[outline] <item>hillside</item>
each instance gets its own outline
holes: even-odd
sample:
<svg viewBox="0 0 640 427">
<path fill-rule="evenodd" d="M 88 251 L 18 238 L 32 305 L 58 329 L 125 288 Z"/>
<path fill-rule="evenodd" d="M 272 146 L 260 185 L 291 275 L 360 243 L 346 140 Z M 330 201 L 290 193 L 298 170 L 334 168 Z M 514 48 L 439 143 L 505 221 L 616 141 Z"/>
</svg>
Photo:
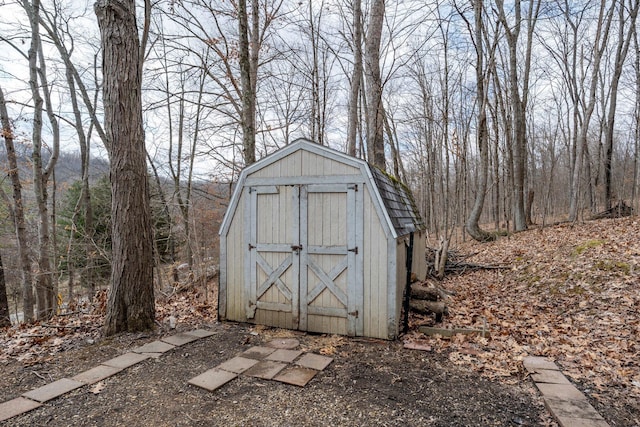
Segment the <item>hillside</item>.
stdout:
<svg viewBox="0 0 640 427">
<path fill-rule="evenodd" d="M 640 218 L 631 217 L 623 219 L 591 221 L 581 224 L 565 224 L 519 233 L 488 244 L 467 243 L 458 250 L 475 254 L 469 261 L 481 264 L 505 266 L 505 269 L 477 271 L 446 278 L 442 284 L 456 293 L 449 305 L 450 314 L 440 326 L 449 327 L 473 326 L 481 328 L 485 324 L 491 331 L 490 339 L 457 336 L 451 340 L 424 337 L 414 332 L 409 339 L 422 341 L 436 351 L 448 352 L 451 362 L 470 367 L 492 377 L 515 380 L 523 377 L 521 359 L 528 355 L 546 356 L 556 361 L 567 376 L 576 383 L 608 420 L 617 420 L 616 425 L 640 425 L 640 283 Z M 414 323 L 425 323 L 425 319 L 417 318 Z"/>
<path fill-rule="evenodd" d="M 463 372 L 487 377 L 491 384 L 500 384 L 504 387 L 532 387 L 520 361 L 527 355 L 545 356 L 554 360 L 612 426 L 640 426 L 640 290 L 640 219 L 633 218 L 593 221 L 582 224 L 565 224 L 518 233 L 489 244 L 467 243 L 456 249 L 462 253 L 475 254 L 468 260 L 474 263 L 504 267 L 500 269 L 475 271 L 457 276 L 450 275 L 440 284 L 456 293 L 449 304 L 450 313 L 438 327 L 487 327 L 491 332 L 490 338 L 457 335 L 453 338 L 427 337 L 417 332 L 417 325 L 433 324 L 434 320 L 427 316 L 412 316 L 413 330 L 402 339 L 419 345 L 429 353 L 402 350 L 400 344 L 325 336 L 308 336 L 347 360 L 353 357 L 352 347 L 385 348 L 385 361 L 379 366 L 390 366 L 403 358 L 412 359 L 419 373 L 426 362 L 434 364 L 443 372 Z M 104 292 L 90 305 L 74 308 L 74 312 L 36 326 L 16 326 L 0 332 L 0 364 L 7 373 L 0 385 L 7 399 L 37 384 L 43 370 L 53 379 L 66 375 L 78 364 L 84 366 L 105 358 L 105 348 L 111 354 L 168 331 L 172 317 L 180 330 L 206 325 L 225 329 L 233 326 L 216 324 L 215 279 L 204 290 L 187 286 L 185 290 L 159 294 L 157 309 L 158 331 L 154 334 L 132 336 L 128 334 L 105 340 L 99 329 L 103 319 L 105 298 Z M 478 396 L 488 393 L 470 377 L 461 382 L 452 375 L 442 386 L 461 393 L 473 389 Z M 233 338 L 238 342 L 263 334 L 303 334 L 256 327 L 249 335 Z M 537 416 L 534 403 L 530 408 L 531 417 Z M 419 380 L 428 383 L 432 373 Z M 491 404 L 500 405 L 492 396 Z M 217 342 L 219 348 L 229 343 Z M 442 390 L 443 397 L 452 390 Z M 397 371 L 407 375 L 404 368 Z M 437 402 L 438 396 L 430 395 Z"/>
</svg>

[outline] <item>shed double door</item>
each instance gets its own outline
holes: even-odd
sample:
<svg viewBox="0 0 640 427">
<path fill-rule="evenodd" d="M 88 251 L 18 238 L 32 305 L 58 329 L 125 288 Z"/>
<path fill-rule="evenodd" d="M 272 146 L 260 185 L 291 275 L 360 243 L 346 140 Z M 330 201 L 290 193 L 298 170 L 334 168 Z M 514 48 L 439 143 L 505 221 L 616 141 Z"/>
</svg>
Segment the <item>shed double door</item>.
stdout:
<svg viewBox="0 0 640 427">
<path fill-rule="evenodd" d="M 362 221 L 363 211 L 362 186 L 357 184 L 309 184 L 302 185 L 253 186 L 249 188 L 249 227 L 248 243 L 249 269 L 245 283 L 248 298 L 247 317 L 260 324 L 316 332 L 350 335 L 363 335 Z"/>
</svg>

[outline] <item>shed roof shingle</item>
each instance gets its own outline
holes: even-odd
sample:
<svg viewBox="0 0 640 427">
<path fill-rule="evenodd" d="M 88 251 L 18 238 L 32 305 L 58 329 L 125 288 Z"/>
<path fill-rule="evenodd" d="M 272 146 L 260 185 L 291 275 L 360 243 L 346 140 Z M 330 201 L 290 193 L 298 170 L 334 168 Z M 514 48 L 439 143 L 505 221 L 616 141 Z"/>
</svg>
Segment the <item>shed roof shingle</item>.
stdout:
<svg viewBox="0 0 640 427">
<path fill-rule="evenodd" d="M 371 172 L 393 226 L 398 236 L 406 235 L 413 231 L 423 230 L 425 225 L 419 213 L 414 200 L 409 189 L 398 181 L 392 178 L 377 168 L 370 167 Z"/>
</svg>

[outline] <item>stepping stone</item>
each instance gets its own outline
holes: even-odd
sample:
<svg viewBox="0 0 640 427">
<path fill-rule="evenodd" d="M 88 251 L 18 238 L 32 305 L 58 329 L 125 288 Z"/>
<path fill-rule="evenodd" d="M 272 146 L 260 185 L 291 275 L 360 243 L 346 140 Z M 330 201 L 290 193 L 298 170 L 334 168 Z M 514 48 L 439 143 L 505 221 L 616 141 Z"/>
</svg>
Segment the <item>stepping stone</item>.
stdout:
<svg viewBox="0 0 640 427">
<path fill-rule="evenodd" d="M 185 334 L 193 336 L 197 338 L 205 338 L 216 334 L 213 332 L 201 329 L 191 331 L 185 332 Z"/>
<path fill-rule="evenodd" d="M 604 420 L 581 419 L 577 418 L 571 418 L 555 417 L 561 427 L 609 427 L 609 424 Z"/>
<path fill-rule="evenodd" d="M 535 372 L 540 369 L 551 370 L 559 370 L 556 364 L 545 357 L 530 356 L 523 359 L 523 363 L 526 370 L 531 373 Z"/>
<path fill-rule="evenodd" d="M 276 361 L 289 363 L 293 362 L 296 358 L 302 354 L 303 352 L 299 350 L 279 349 L 268 356 L 266 359 Z"/>
<path fill-rule="evenodd" d="M 217 368 L 230 372 L 238 374 L 242 373 L 250 368 L 259 362 L 259 361 L 238 356 L 237 356 L 219 365 Z"/>
<path fill-rule="evenodd" d="M 312 353 L 307 353 L 300 358 L 295 364 L 308 368 L 314 369 L 318 371 L 324 370 L 333 360 L 332 358 Z"/>
<path fill-rule="evenodd" d="M 103 365 L 100 365 L 95 367 L 77 375 L 71 378 L 72 380 L 80 382 L 87 385 L 93 384 L 112 376 L 121 371 L 123 369 L 115 367 Z"/>
<path fill-rule="evenodd" d="M 237 374 L 215 368 L 207 371 L 200 375 L 189 380 L 188 383 L 195 386 L 205 389 L 209 391 L 213 391 L 239 376 Z"/>
<path fill-rule="evenodd" d="M 244 375 L 265 379 L 269 380 L 272 379 L 281 371 L 287 366 L 287 364 L 274 361 L 264 360 L 266 361 L 261 361 L 257 364 L 245 371 Z"/>
<path fill-rule="evenodd" d="M 164 353 L 175 348 L 175 346 L 161 341 L 154 341 L 141 346 L 130 351 L 137 353 Z"/>
<path fill-rule="evenodd" d="M 252 359 L 261 360 L 268 356 L 276 351 L 276 349 L 268 347 L 259 346 L 255 346 L 250 348 L 241 354 L 241 356 Z"/>
<path fill-rule="evenodd" d="M 161 338 L 161 341 L 168 343 L 175 346 L 181 346 L 196 340 L 200 338 L 196 336 L 184 333 L 181 333 L 173 335 L 167 337 Z"/>
<path fill-rule="evenodd" d="M 283 339 L 278 339 L 270 341 L 271 342 L 266 343 L 266 346 L 271 347 L 278 349 L 293 349 L 297 348 L 300 344 L 298 340 L 291 338 L 281 338 Z"/>
<path fill-rule="evenodd" d="M 4 421 L 18 415 L 25 413 L 34 409 L 42 405 L 38 402 L 23 397 L 19 397 L 6 402 L 0 403 L 0 422 Z"/>
<path fill-rule="evenodd" d="M 124 369 L 132 366 L 136 364 L 149 358 L 149 356 L 147 355 L 130 352 L 104 362 L 101 364 L 108 366 Z"/>
<path fill-rule="evenodd" d="M 318 371 L 311 369 L 303 367 L 292 367 L 287 369 L 272 379 L 281 382 L 298 386 L 303 387 L 318 373 Z"/>
<path fill-rule="evenodd" d="M 539 369 L 531 374 L 531 378 L 532 378 L 534 382 L 539 383 L 564 384 L 571 385 L 569 381 L 560 371 L 556 370 L 551 370 Z"/>
<path fill-rule="evenodd" d="M 572 385 L 558 384 L 536 383 L 536 386 L 540 391 L 545 399 L 556 399 L 572 401 L 579 400 L 586 400 L 586 398 L 576 387 Z"/>
<path fill-rule="evenodd" d="M 603 418 L 587 400 L 570 400 L 545 398 L 545 404 L 547 407 L 553 414 L 557 418 L 571 418 L 595 420 L 603 420 Z"/>
<path fill-rule="evenodd" d="M 42 403 L 60 396 L 85 385 L 84 383 L 66 378 L 64 378 L 54 382 L 25 393 L 22 396 Z"/>
</svg>

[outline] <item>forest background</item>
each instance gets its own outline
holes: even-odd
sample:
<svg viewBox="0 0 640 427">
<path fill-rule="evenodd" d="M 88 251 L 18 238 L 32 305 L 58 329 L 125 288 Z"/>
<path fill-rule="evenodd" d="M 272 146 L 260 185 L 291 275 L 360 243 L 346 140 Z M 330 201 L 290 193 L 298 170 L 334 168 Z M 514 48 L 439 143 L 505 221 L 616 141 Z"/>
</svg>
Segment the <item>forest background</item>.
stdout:
<svg viewBox="0 0 640 427">
<path fill-rule="evenodd" d="M 563 220 L 579 221 L 616 206 L 637 212 L 640 160 L 640 57 L 637 30 L 638 0 L 590 1 L 381 1 L 197 1 L 146 2 L 135 7 L 139 35 L 142 115 L 152 210 L 157 289 L 185 269 L 203 277 L 217 264 L 217 229 L 233 183 L 244 166 L 301 136 L 362 158 L 400 178 L 411 187 L 432 238 L 492 240 L 498 234 Z M 112 154 L 104 119 L 102 43 L 92 3 L 77 1 L 4 1 L 0 5 L 0 114 L 3 130 L 0 244 L 7 306 L 26 320 L 49 317 L 75 297 L 88 296 L 108 284 L 112 258 L 109 164 Z"/>
</svg>

